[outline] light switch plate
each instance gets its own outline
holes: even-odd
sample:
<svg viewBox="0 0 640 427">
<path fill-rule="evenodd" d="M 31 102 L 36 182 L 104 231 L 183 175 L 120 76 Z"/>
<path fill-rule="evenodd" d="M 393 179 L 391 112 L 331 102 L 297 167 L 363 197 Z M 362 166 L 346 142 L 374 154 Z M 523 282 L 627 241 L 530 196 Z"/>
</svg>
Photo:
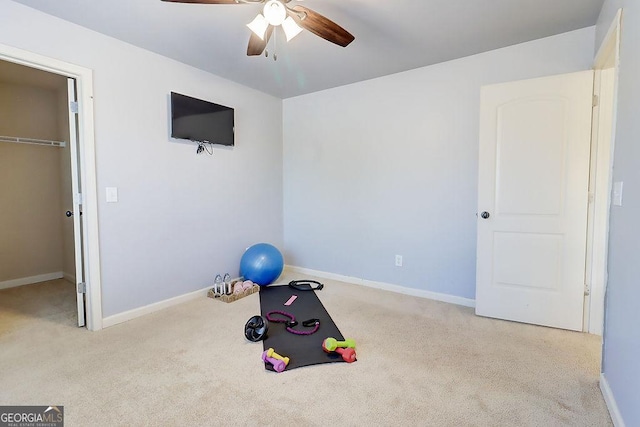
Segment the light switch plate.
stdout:
<svg viewBox="0 0 640 427">
<path fill-rule="evenodd" d="M 623 186 L 623 182 L 615 182 L 613 187 L 612 204 L 615 206 L 622 206 Z"/>
<path fill-rule="evenodd" d="M 106 202 L 111 203 L 119 202 L 118 201 L 118 191 L 117 187 L 106 187 Z"/>
</svg>

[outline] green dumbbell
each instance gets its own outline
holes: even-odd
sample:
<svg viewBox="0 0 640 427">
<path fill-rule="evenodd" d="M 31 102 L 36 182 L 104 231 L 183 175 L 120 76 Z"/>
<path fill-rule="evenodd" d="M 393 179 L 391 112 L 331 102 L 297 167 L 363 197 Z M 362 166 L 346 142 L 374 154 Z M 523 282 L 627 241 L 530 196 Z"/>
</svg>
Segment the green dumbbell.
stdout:
<svg viewBox="0 0 640 427">
<path fill-rule="evenodd" d="M 322 346 L 325 351 L 330 352 L 334 352 L 338 348 L 351 348 L 356 349 L 356 344 L 353 339 L 345 339 L 345 341 L 338 341 L 334 338 L 328 336 L 323 342 Z"/>
</svg>

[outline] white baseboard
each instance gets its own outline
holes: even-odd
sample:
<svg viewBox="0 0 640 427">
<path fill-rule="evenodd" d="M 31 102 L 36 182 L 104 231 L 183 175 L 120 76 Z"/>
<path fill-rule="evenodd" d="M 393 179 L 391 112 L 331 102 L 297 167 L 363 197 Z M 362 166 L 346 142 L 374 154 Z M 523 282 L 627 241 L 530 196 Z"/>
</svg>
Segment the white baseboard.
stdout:
<svg viewBox="0 0 640 427">
<path fill-rule="evenodd" d="M 66 272 L 63 273 L 63 278 L 68 281 L 74 284 L 76 283 L 75 274 L 71 274 Z"/>
<path fill-rule="evenodd" d="M 285 266 L 285 269 L 291 272 L 310 275 L 317 277 L 340 281 L 394 292 L 429 299 L 470 307 L 475 307 L 475 300 L 456 296 L 400 286 L 386 283 L 378 282 L 357 278 L 292 266 Z M 182 303 L 205 296 L 211 287 L 209 287 L 165 300 L 134 309 L 103 318 L 103 328 L 115 325 Z"/>
<path fill-rule="evenodd" d="M 49 273 L 27 277 L 4 281 L 0 282 L 0 289 L 6 289 L 26 285 L 63 278 L 63 272 L 52 272 L 54 273 Z"/>
<path fill-rule="evenodd" d="M 372 281 L 354 277 L 346 276 L 294 266 L 287 265 L 285 269 L 290 272 L 309 275 L 327 279 L 339 281 L 379 289 L 385 290 L 408 295 L 459 305 L 469 307 L 475 307 L 475 300 L 446 294 L 401 286 L 387 283 Z"/>
<path fill-rule="evenodd" d="M 602 393 L 611 417 L 615 427 L 625 427 L 625 423 L 622 417 L 618 407 L 614 396 L 606 378 L 602 372 L 600 378 L 600 388 Z"/>
<path fill-rule="evenodd" d="M 127 311 L 103 318 L 102 325 L 104 328 L 125 322 L 163 309 L 206 296 L 211 286 L 189 293 L 185 294 L 141 307 Z"/>
</svg>

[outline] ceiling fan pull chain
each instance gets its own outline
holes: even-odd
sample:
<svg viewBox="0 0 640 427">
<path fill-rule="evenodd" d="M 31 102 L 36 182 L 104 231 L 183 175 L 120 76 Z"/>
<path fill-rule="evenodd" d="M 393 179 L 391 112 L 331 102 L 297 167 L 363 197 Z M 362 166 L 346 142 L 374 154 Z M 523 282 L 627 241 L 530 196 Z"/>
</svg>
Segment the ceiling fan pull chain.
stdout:
<svg viewBox="0 0 640 427">
<path fill-rule="evenodd" d="M 277 35 L 279 34 L 275 33 L 273 39 L 274 48 L 273 57 L 274 61 L 277 61 Z"/>
</svg>

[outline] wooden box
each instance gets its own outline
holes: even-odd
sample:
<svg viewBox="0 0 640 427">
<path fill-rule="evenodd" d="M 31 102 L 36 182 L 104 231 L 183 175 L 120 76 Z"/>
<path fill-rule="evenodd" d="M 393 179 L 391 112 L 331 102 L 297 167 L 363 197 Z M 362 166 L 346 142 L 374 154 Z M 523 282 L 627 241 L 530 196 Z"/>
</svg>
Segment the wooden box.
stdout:
<svg viewBox="0 0 640 427">
<path fill-rule="evenodd" d="M 229 295 L 222 295 L 214 293 L 213 289 L 210 289 L 207 294 L 208 297 L 226 302 L 227 303 L 233 302 L 240 299 L 252 294 L 258 292 L 260 287 L 254 284 L 252 287 L 238 294 L 233 293 Z M 233 288 L 236 283 L 244 281 L 242 280 L 235 280 L 231 282 Z"/>
</svg>

